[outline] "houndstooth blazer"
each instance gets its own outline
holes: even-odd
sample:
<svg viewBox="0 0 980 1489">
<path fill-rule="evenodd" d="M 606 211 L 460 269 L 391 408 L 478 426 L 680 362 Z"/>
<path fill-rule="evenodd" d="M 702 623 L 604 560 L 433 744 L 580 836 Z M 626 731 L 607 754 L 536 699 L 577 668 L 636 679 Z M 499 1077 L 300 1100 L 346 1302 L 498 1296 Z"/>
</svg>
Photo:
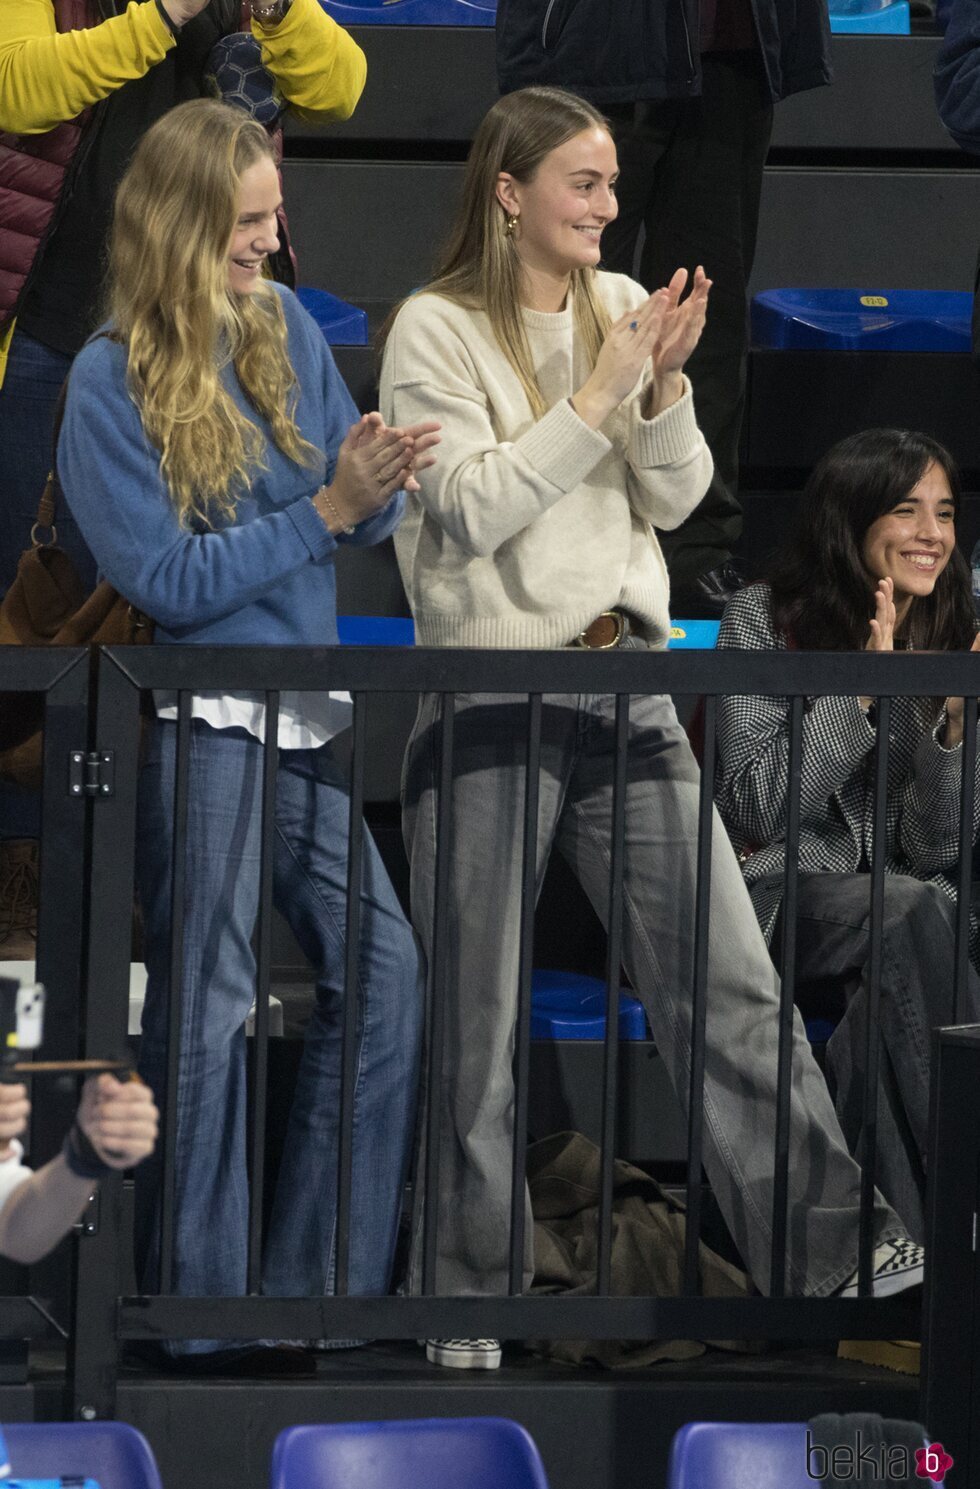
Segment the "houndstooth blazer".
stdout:
<svg viewBox="0 0 980 1489">
<path fill-rule="evenodd" d="M 719 699 L 715 801 L 741 861 L 763 932 L 770 941 L 782 898 L 782 881 L 759 882 L 784 869 L 789 740 L 789 698 L 732 696 Z M 801 821 L 798 861 L 801 872 L 858 872 L 871 862 L 875 729 L 854 697 L 819 696 L 804 701 L 800 797 Z M 891 713 L 886 826 L 886 871 L 938 884 L 955 903 L 959 856 L 959 813 L 962 746 L 946 750 L 938 740 L 945 720 L 934 721 L 929 699 L 894 698 Z M 769 587 L 758 583 L 737 593 L 726 607 L 717 644 L 719 648 L 786 649 L 786 638 L 774 631 Z M 980 937 L 975 920 L 971 924 L 971 959 L 977 964 Z M 980 788 L 974 809 L 973 842 L 980 831 Z"/>
</svg>

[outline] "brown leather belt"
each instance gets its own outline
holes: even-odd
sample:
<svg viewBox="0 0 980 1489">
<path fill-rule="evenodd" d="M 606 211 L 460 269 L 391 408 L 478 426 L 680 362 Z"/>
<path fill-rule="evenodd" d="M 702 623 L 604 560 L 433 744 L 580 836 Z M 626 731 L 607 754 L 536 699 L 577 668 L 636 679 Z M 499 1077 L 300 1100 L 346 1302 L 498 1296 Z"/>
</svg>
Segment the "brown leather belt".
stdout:
<svg viewBox="0 0 980 1489">
<path fill-rule="evenodd" d="M 613 649 L 619 647 L 631 631 L 630 617 L 618 609 L 600 613 L 570 644 L 574 646 L 590 649 Z"/>
</svg>

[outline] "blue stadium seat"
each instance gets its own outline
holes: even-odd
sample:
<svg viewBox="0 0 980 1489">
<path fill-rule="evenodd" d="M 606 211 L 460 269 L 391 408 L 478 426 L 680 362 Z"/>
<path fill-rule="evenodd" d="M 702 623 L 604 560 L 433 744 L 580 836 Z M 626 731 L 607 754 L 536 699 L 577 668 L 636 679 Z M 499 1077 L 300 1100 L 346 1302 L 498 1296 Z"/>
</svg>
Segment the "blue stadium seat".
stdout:
<svg viewBox="0 0 980 1489">
<path fill-rule="evenodd" d="M 531 1037 L 537 1039 L 564 1040 L 603 1040 L 605 1035 L 606 984 L 597 978 L 575 972 L 535 969 L 532 976 Z M 620 991 L 619 1018 L 619 1039 L 631 1041 L 649 1038 L 644 1007 L 627 988 Z"/>
<path fill-rule="evenodd" d="M 414 624 L 410 617 L 359 616 L 338 616 L 338 630 L 341 643 L 347 645 L 414 645 Z M 669 649 L 686 648 L 710 649 L 715 646 L 720 622 L 712 620 L 674 620 L 672 625 Z"/>
<path fill-rule="evenodd" d="M 671 1451 L 667 1489 L 812 1489 L 814 1478 L 807 1473 L 806 1426 L 801 1423 L 779 1424 L 698 1422 L 686 1425 L 674 1437 Z"/>
<path fill-rule="evenodd" d="M 142 1434 L 127 1424 L 114 1421 L 14 1423 L 3 1428 L 13 1477 L 64 1480 L 91 1478 L 103 1489 L 163 1489 L 151 1448 Z"/>
<path fill-rule="evenodd" d="M 337 623 L 340 642 L 345 645 L 378 646 L 410 646 L 414 644 L 414 623 L 410 617 L 357 616 L 338 616 Z"/>
<path fill-rule="evenodd" d="M 464 1418 L 296 1426 L 280 1432 L 273 1449 L 270 1489 L 549 1489 L 537 1448 L 528 1433 L 514 1421 L 494 1417 Z"/>
<path fill-rule="evenodd" d="M 833 34 L 865 34 L 910 35 L 910 6 L 907 0 L 890 0 L 874 9 L 863 9 L 860 0 L 857 6 L 851 9 L 845 0 L 832 0 L 832 7 L 829 14 L 830 29 Z"/>
<path fill-rule="evenodd" d="M 332 346 L 366 346 L 369 340 L 367 315 L 365 311 L 348 303 L 324 290 L 301 286 L 296 293 L 302 305 L 313 317 L 322 332 L 327 343 Z"/>
<path fill-rule="evenodd" d="M 754 297 L 751 308 L 752 345 L 782 349 L 818 349 L 867 351 L 970 352 L 973 296 L 968 291 L 862 290 L 789 288 L 766 291 Z"/>
<path fill-rule="evenodd" d="M 721 623 L 717 620 L 699 619 L 672 619 L 668 649 L 714 649 Z"/>
<path fill-rule="evenodd" d="M 347 0 L 320 0 L 321 5 L 333 19 L 346 26 L 367 24 L 421 26 L 478 26 L 491 27 L 495 24 L 496 0 L 362 0 L 358 3 L 351 3 Z"/>
</svg>

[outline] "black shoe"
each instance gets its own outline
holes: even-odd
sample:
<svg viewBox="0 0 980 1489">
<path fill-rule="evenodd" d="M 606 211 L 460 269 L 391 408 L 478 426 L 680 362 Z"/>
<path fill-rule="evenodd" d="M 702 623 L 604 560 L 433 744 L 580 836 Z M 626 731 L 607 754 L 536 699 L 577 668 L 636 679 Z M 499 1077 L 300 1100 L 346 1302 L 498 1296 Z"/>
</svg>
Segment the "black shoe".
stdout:
<svg viewBox="0 0 980 1489">
<path fill-rule="evenodd" d="M 719 619 L 729 599 L 745 585 L 746 581 L 733 562 L 728 560 L 707 571 L 671 595 L 671 617 L 686 619 Z"/>
<path fill-rule="evenodd" d="M 132 1350 L 142 1364 L 151 1364 L 160 1370 L 189 1377 L 221 1377 L 250 1378 L 315 1376 L 317 1364 L 308 1350 L 289 1345 L 232 1347 L 208 1352 L 173 1355 L 159 1346 L 147 1343 Z"/>
</svg>

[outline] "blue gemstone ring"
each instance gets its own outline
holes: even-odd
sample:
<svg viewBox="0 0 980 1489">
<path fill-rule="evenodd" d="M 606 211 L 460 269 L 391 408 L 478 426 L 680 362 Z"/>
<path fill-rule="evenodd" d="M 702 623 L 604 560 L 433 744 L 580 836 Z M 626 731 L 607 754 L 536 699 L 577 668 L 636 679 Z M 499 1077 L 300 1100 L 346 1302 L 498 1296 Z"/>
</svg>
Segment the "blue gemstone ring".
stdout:
<svg viewBox="0 0 980 1489">
<path fill-rule="evenodd" d="M 632 320 L 629 325 L 629 329 L 634 333 L 638 328 L 638 320 Z"/>
</svg>

